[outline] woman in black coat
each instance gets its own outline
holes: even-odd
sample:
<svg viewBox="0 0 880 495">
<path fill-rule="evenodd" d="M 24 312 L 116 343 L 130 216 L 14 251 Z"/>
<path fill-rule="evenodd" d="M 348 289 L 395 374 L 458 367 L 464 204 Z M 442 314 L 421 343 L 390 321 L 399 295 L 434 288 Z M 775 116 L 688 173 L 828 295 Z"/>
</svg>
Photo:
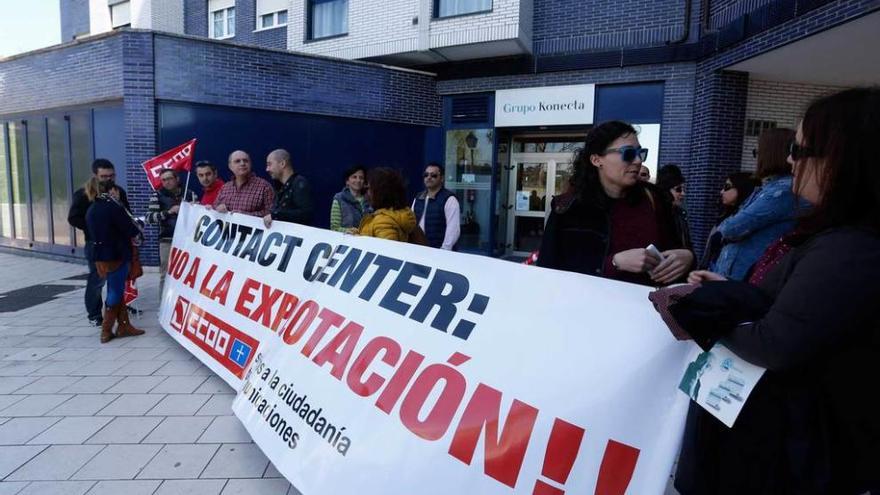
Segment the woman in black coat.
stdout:
<svg viewBox="0 0 880 495">
<path fill-rule="evenodd" d="M 112 182 L 101 182 L 91 179 L 87 192 L 92 203 L 86 214 L 86 221 L 94 243 L 94 257 L 99 276 L 107 279 L 107 292 L 100 340 L 103 344 L 115 337 L 142 335 L 144 331 L 136 328 L 130 323 L 124 303 L 125 286 L 132 258 L 132 240 L 141 234 L 140 228 L 128 211 L 113 194 L 115 186 Z M 113 333 L 113 327 L 118 322 L 116 334 Z"/>
<path fill-rule="evenodd" d="M 743 359 L 768 369 L 753 391 L 732 428 L 728 428 L 692 402 L 675 483 L 681 495 L 716 494 L 825 494 L 856 495 L 880 488 L 880 402 L 877 391 L 880 380 L 880 238 L 880 167 L 876 165 L 875 135 L 880 126 L 880 88 L 847 90 L 815 101 L 806 112 L 788 157 L 794 169 L 794 193 L 817 206 L 808 218 L 802 219 L 791 251 L 767 275 L 758 288 L 742 282 L 710 281 L 666 308 L 667 314 L 706 350 L 720 340 Z"/>
</svg>

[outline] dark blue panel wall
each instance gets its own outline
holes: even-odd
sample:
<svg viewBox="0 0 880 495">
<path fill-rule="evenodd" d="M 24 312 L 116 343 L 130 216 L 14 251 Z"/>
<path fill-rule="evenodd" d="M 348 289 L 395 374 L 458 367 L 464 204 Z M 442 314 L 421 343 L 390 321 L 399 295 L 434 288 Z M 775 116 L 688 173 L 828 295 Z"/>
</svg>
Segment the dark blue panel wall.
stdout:
<svg viewBox="0 0 880 495">
<path fill-rule="evenodd" d="M 596 87 L 596 98 L 595 121 L 599 123 L 611 120 L 621 120 L 635 124 L 658 123 L 662 122 L 664 97 L 664 83 L 611 85 L 601 86 Z"/>
<path fill-rule="evenodd" d="M 295 169 L 307 177 L 312 184 L 316 209 L 316 226 L 327 227 L 329 223 L 329 209 L 332 196 L 344 186 L 343 171 L 350 165 L 358 163 L 370 166 L 385 165 L 403 170 L 410 184 L 410 197 L 422 185 L 420 176 L 425 156 L 425 135 L 429 128 L 420 126 L 279 112 L 253 110 L 183 103 L 161 102 L 159 106 L 159 135 L 160 149 L 165 150 L 194 137 L 199 139 L 195 154 L 195 160 L 209 159 L 217 165 L 223 178 L 228 179 L 231 175 L 226 164 L 229 153 L 237 149 L 245 150 L 251 155 L 255 171 L 265 178 L 265 156 L 275 148 L 285 148 L 292 154 Z M 190 186 L 200 192 L 198 183 L 193 176 Z"/>
</svg>

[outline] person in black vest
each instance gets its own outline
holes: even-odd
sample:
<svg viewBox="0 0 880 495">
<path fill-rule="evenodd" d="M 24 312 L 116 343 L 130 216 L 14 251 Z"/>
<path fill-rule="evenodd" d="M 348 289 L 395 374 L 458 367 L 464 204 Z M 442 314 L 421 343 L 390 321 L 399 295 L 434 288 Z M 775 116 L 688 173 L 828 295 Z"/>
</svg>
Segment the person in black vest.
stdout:
<svg viewBox="0 0 880 495">
<path fill-rule="evenodd" d="M 94 258 L 94 244 L 86 220 L 86 214 L 93 201 L 89 199 L 84 186 L 75 191 L 68 215 L 68 223 L 72 226 L 83 231 L 85 240 L 84 253 L 88 263 L 89 275 L 86 283 L 85 296 L 85 305 L 89 322 L 94 325 L 101 326 L 103 318 L 102 312 L 104 304 L 102 298 L 102 291 L 106 282 L 98 274 Z M 116 175 L 114 166 L 108 159 L 98 158 L 92 164 L 93 177 L 100 183 L 114 184 Z M 126 209 L 131 210 L 124 190 L 117 186 L 120 193 L 120 202 Z"/>
<path fill-rule="evenodd" d="M 413 202 L 412 207 L 421 228 L 425 233 L 431 247 L 454 250 L 460 235 L 460 205 L 453 192 L 444 187 L 444 169 L 440 164 L 433 162 L 427 165 L 423 175 L 423 179 L 426 189 L 418 194 Z"/>
<path fill-rule="evenodd" d="M 304 176 L 294 170 L 290 153 L 283 149 L 276 149 L 267 156 L 267 164 L 266 171 L 273 179 L 281 184 L 280 188 L 275 190 L 274 203 L 269 213 L 263 217 L 265 228 L 270 228 L 273 220 L 296 223 L 308 226 L 312 224 L 313 208 L 310 185 Z"/>
<path fill-rule="evenodd" d="M 148 224 L 159 225 L 160 283 L 160 295 L 163 291 L 168 261 L 176 223 L 180 206 L 184 199 L 184 190 L 181 186 L 176 172 L 171 169 L 163 169 L 160 173 L 160 178 L 163 186 L 158 190 L 153 192 L 150 198 L 146 220 Z M 185 200 L 191 202 L 195 202 L 198 196 L 192 191 L 188 191 Z"/>
</svg>

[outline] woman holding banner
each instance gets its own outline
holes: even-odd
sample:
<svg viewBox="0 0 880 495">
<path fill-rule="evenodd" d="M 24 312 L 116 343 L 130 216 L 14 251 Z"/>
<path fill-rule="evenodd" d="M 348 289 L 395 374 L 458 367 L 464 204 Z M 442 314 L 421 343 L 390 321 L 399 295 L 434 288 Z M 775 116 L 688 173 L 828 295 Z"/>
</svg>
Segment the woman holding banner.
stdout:
<svg viewBox="0 0 880 495">
<path fill-rule="evenodd" d="M 759 287 L 739 281 L 702 281 L 701 285 L 660 290 L 660 294 L 689 289 L 689 293 L 657 307 L 671 328 L 685 331 L 706 351 L 720 341 L 746 361 L 767 368 L 730 429 L 692 402 L 675 483 L 681 495 L 718 494 L 859 494 L 880 489 L 880 404 L 876 392 L 880 354 L 880 282 L 880 168 L 876 163 L 874 139 L 880 124 L 880 88 L 847 90 L 815 101 L 807 110 L 790 149 L 789 161 L 794 169 L 793 192 L 814 205 L 813 211 L 798 222 L 797 237 L 789 240 L 793 248 L 763 278 Z"/>
<path fill-rule="evenodd" d="M 86 214 L 86 221 L 93 238 L 95 262 L 99 276 L 107 280 L 107 293 L 100 339 L 103 344 L 115 337 L 142 335 L 144 331 L 136 328 L 131 324 L 123 301 L 126 281 L 128 276 L 132 259 L 132 239 L 141 235 L 141 229 L 125 208 L 113 194 L 114 183 L 108 182 L 100 182 L 93 177 L 88 185 L 86 193 L 93 202 Z M 117 333 L 113 335 L 113 328 L 118 320 Z"/>
<path fill-rule="evenodd" d="M 694 254 L 683 246 L 677 235 L 671 206 L 654 185 L 639 180 L 640 166 L 647 157 L 648 150 L 640 147 L 636 129 L 624 122 L 610 121 L 594 127 L 587 135 L 584 148 L 577 152 L 573 179 L 569 191 L 553 199 L 553 208 L 546 226 L 537 262 L 538 266 L 577 272 L 646 285 L 665 285 L 681 279 L 693 264 Z M 646 249 L 653 245 L 657 249 Z"/>
</svg>

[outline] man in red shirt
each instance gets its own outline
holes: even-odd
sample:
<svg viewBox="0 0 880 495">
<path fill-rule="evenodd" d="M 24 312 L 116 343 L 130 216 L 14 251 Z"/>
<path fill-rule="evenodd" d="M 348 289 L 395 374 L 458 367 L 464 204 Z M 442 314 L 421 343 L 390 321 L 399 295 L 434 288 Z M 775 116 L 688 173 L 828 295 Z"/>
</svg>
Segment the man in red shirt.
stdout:
<svg viewBox="0 0 880 495">
<path fill-rule="evenodd" d="M 203 192 L 200 204 L 205 205 L 212 206 L 221 188 L 224 184 L 224 180 L 220 179 L 215 165 L 209 161 L 205 160 L 196 163 L 196 169 L 197 177 L 203 189 Z"/>
<path fill-rule="evenodd" d="M 229 168 L 235 178 L 223 185 L 214 202 L 214 208 L 221 213 L 231 212 L 247 214 L 261 218 L 270 213 L 274 202 L 274 191 L 269 182 L 253 174 L 250 157 L 246 152 L 238 150 L 230 154 L 228 162 Z"/>
</svg>

